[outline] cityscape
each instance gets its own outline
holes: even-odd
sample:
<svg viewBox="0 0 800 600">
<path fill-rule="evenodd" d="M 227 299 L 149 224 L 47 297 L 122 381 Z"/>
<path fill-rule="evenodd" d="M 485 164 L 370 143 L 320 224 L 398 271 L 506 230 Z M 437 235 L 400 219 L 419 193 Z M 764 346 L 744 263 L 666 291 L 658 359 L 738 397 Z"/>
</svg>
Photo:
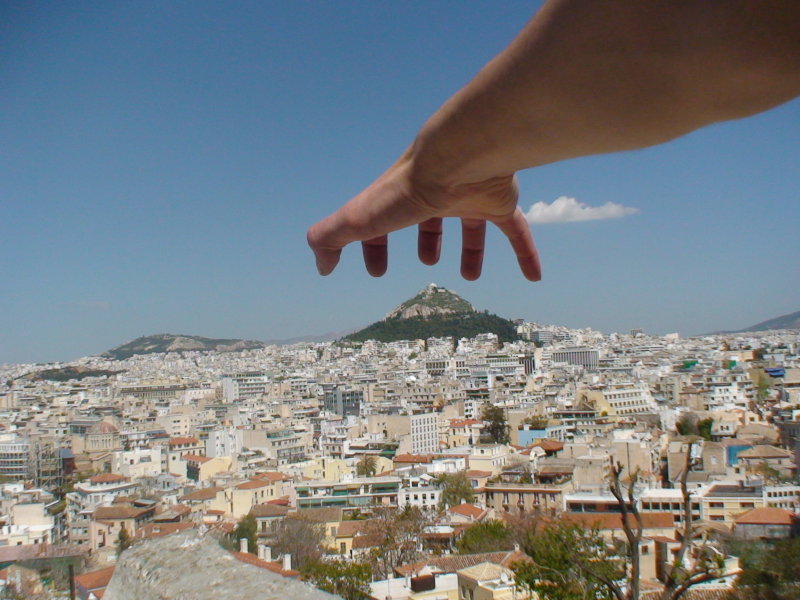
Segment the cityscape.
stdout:
<svg viewBox="0 0 800 600">
<path fill-rule="evenodd" d="M 278 345 L 165 334 L 137 339 L 103 354 L 52 364 L 5 364 L 0 367 L 0 577 L 3 598 L 143 598 L 161 585 L 163 597 L 194 591 L 197 598 L 260 597 L 432 600 L 753 598 L 767 588 L 778 598 L 797 598 L 796 556 L 800 519 L 800 332 L 789 319 L 787 328 L 685 337 L 636 331 L 610 333 L 502 318 L 477 309 L 452 291 L 432 283 L 370 327 L 333 341 Z M 190 559 L 182 549 L 194 544 Z"/>
</svg>

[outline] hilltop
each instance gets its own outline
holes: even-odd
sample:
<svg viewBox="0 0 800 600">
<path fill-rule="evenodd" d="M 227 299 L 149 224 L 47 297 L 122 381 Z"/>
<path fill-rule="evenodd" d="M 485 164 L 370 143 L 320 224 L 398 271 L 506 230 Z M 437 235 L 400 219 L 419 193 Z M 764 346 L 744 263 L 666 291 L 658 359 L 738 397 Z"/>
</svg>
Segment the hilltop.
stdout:
<svg viewBox="0 0 800 600">
<path fill-rule="evenodd" d="M 764 321 L 744 329 L 740 330 L 734 333 L 758 332 L 763 331 L 785 329 L 800 329 L 800 311 L 799 311 Z"/>
<path fill-rule="evenodd" d="M 155 334 L 157 335 L 144 336 L 116 347 L 103 353 L 103 357 L 119 360 L 123 360 L 135 355 L 170 352 L 191 351 L 216 351 L 221 352 L 254 349 L 266 347 L 263 342 L 237 339 L 215 339 L 196 336 L 172 334 Z"/>
<path fill-rule="evenodd" d="M 388 313 L 384 319 L 347 336 L 343 340 L 364 341 L 370 339 L 386 342 L 408 339 L 425 339 L 431 337 L 473 337 L 479 333 L 496 333 L 501 341 L 510 341 L 518 339 L 515 325 L 512 321 L 484 311 L 477 311 L 470 303 L 451 291 L 431 283 L 413 297 L 403 302 Z"/>
</svg>

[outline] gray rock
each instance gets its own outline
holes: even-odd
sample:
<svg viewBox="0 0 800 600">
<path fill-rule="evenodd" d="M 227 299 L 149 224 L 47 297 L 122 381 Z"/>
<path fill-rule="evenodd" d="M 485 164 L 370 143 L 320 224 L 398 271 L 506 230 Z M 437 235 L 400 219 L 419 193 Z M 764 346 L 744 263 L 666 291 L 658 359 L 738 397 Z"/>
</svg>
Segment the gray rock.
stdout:
<svg viewBox="0 0 800 600">
<path fill-rule="evenodd" d="M 202 536 L 193 530 L 136 544 L 121 555 L 117 567 L 104 595 L 104 600 L 212 600 L 235 599 L 262 600 L 332 600 L 339 597 L 321 591 L 306 584 L 242 562 L 221 547 L 211 535 Z"/>
</svg>

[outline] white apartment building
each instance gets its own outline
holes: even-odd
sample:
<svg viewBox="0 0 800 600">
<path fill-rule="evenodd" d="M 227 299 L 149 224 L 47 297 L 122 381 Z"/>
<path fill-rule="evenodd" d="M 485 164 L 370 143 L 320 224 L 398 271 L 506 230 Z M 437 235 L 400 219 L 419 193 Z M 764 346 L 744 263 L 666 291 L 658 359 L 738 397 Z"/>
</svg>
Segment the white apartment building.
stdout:
<svg viewBox="0 0 800 600">
<path fill-rule="evenodd" d="M 205 443 L 206 450 L 205 455 L 210 458 L 223 457 L 232 457 L 241 453 L 244 446 L 243 441 L 243 434 L 241 429 L 230 427 L 226 428 L 218 428 L 209 431 Z"/>
<path fill-rule="evenodd" d="M 590 389 L 582 389 L 577 392 L 578 397 L 589 401 L 602 415 L 603 412 L 613 416 L 623 416 L 641 414 L 654 413 L 658 412 L 658 407 L 648 387 L 642 382 L 613 382 L 606 385 L 597 386 Z"/>
<path fill-rule="evenodd" d="M 29 476 L 30 444 L 27 438 L 13 433 L 4 433 L 0 435 L 0 476 L 12 481 L 15 480 L 25 479 Z"/>
<path fill-rule="evenodd" d="M 570 348 L 556 349 L 552 350 L 550 357 L 551 361 L 556 364 L 563 363 L 574 365 L 581 366 L 590 371 L 597 370 L 599 363 L 599 354 L 598 350 L 582 347 L 572 347 Z"/>
<path fill-rule="evenodd" d="M 404 487 L 399 490 L 398 497 L 398 506 L 401 510 L 407 506 L 413 506 L 428 511 L 434 511 L 438 509 L 441 492 L 438 488 L 431 486 L 423 487 Z"/>
<path fill-rule="evenodd" d="M 438 418 L 437 413 L 421 413 L 410 415 L 410 422 L 411 448 L 411 454 L 432 454 L 439 451 L 439 441 Z"/>
<path fill-rule="evenodd" d="M 111 473 L 104 473 L 75 484 L 73 491 L 66 494 L 67 504 L 66 508 L 69 539 L 71 543 L 89 543 L 89 527 L 93 511 L 99 506 L 107 506 L 113 503 L 115 497 L 132 495 L 132 493 L 138 485 L 122 475 Z"/>
<path fill-rule="evenodd" d="M 257 397 L 268 392 L 271 382 L 269 375 L 262 372 L 242 372 L 223 377 L 222 382 L 223 397 L 228 403 L 243 399 Z"/>
<path fill-rule="evenodd" d="M 54 518 L 47 510 L 46 504 L 42 502 L 29 502 L 25 503 L 19 503 L 12 506 L 9 514 L 10 520 L 4 525 L 0 527 L 0 546 L 7 546 L 37 544 L 51 544 L 55 542 L 54 536 L 55 524 Z"/>
<path fill-rule="evenodd" d="M 148 476 L 154 476 L 162 473 L 162 464 L 163 459 L 161 446 L 156 446 L 151 448 L 137 448 L 127 451 L 117 451 L 112 454 L 112 472 L 133 479 Z"/>
</svg>

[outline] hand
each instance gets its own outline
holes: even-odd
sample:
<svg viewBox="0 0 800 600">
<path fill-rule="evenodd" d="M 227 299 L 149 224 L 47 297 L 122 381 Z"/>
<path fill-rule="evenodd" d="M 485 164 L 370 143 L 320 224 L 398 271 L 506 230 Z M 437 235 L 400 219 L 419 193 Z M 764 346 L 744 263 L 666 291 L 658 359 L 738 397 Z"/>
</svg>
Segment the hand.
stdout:
<svg viewBox="0 0 800 600">
<path fill-rule="evenodd" d="M 365 265 L 370 275 L 378 277 L 386 273 L 388 253 L 388 233 L 413 225 L 419 225 L 418 254 L 423 264 L 432 265 L 438 262 L 440 255 L 443 217 L 460 217 L 462 225 L 461 275 L 469 281 L 480 277 L 484 252 L 486 223 L 491 222 L 500 228 L 510 241 L 524 276 L 533 282 L 541 279 L 541 270 L 538 256 L 528 224 L 521 210 L 517 207 L 518 189 L 513 175 L 502 176 L 475 183 L 443 186 L 427 182 L 414 173 L 411 155 L 407 153 L 372 184 L 333 214 L 312 226 L 307 233 L 308 242 L 315 254 L 318 271 L 323 276 L 333 271 L 339 260 L 342 248 L 352 242 L 361 240 Z"/>
</svg>

